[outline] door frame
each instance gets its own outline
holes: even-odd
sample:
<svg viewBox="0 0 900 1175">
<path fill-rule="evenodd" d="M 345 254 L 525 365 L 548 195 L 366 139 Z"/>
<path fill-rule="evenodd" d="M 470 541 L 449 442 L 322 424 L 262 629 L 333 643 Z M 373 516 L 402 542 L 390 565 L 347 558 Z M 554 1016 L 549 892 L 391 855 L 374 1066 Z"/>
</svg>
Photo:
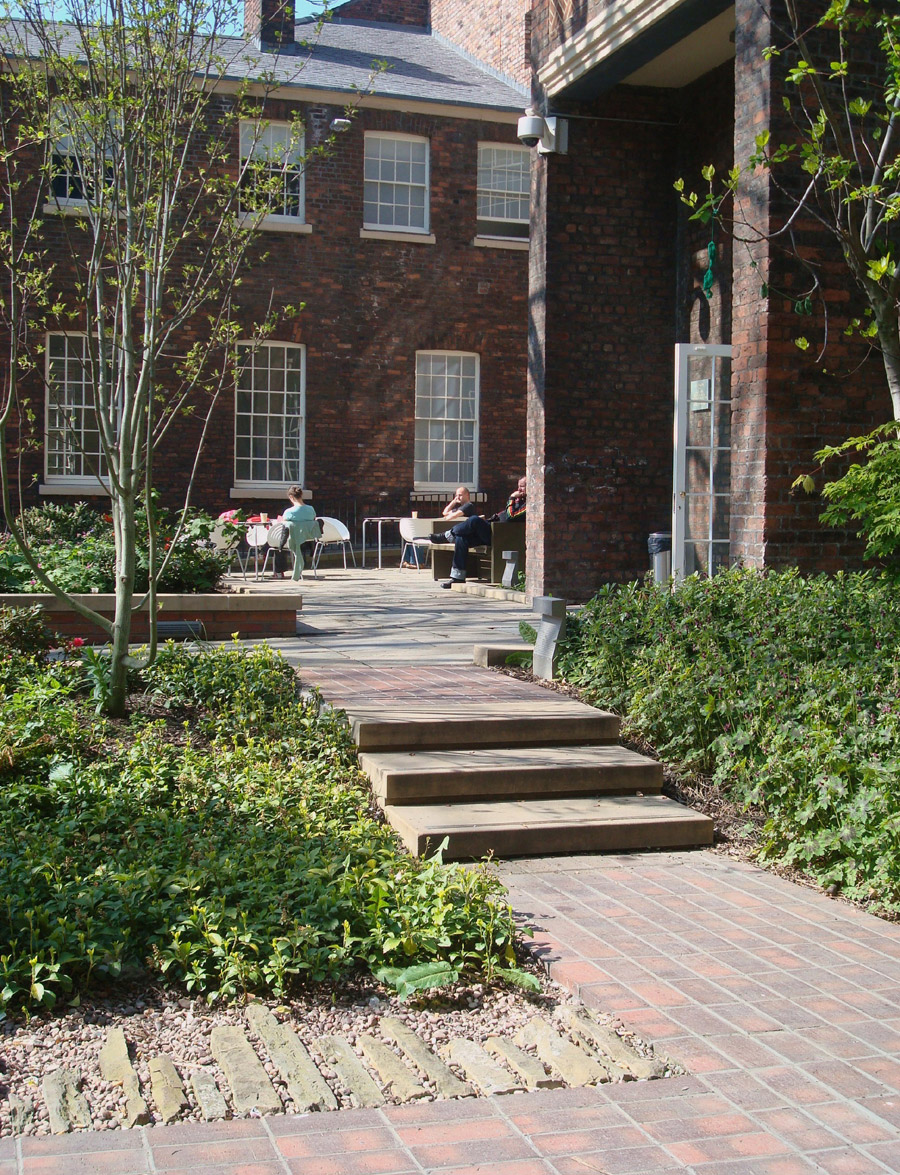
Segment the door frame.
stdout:
<svg viewBox="0 0 900 1175">
<path fill-rule="evenodd" d="M 728 344 L 680 343 L 675 345 L 675 360 L 673 458 L 672 554 L 672 577 L 677 580 L 683 579 L 685 572 L 685 518 L 686 446 L 683 442 L 687 436 L 690 391 L 688 379 L 690 359 L 697 356 L 732 359 L 734 347 Z"/>
</svg>

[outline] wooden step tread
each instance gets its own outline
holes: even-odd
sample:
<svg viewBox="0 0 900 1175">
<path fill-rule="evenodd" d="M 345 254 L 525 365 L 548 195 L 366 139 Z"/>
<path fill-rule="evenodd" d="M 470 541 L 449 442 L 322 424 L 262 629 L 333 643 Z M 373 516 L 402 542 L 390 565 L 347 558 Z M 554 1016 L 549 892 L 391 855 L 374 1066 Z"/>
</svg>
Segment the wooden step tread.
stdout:
<svg viewBox="0 0 900 1175">
<path fill-rule="evenodd" d="M 542 690 L 545 696 L 514 703 L 480 701 L 475 705 L 462 693 L 458 699 L 405 700 L 401 702 L 364 705 L 348 702 L 346 709 L 355 741 L 361 751 L 389 749 L 412 750 L 421 748 L 450 749 L 498 746 L 611 743 L 618 740 L 620 722 L 616 715 Z"/>
<path fill-rule="evenodd" d="M 660 792 L 663 781 L 662 765 L 649 758 L 616 745 L 554 746 L 438 750 L 363 752 L 359 763 L 370 778 L 376 798 L 385 803 L 424 803 L 462 799 L 520 799 L 564 793 L 633 791 Z"/>
<path fill-rule="evenodd" d="M 575 852 L 625 851 L 653 848 L 685 848 L 712 843 L 713 823 L 710 818 L 661 795 L 644 796 L 599 796 L 517 801 L 385 806 L 386 817 L 413 854 L 433 850 L 447 837 L 446 859 L 478 857 L 490 852 L 500 857 Z"/>
</svg>

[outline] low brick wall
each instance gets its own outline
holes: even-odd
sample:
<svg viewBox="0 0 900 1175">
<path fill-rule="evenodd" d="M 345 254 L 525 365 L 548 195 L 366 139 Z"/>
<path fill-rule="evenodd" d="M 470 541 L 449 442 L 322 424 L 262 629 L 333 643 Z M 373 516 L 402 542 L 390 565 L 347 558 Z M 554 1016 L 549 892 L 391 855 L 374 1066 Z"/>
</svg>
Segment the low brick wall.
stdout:
<svg viewBox="0 0 900 1175">
<path fill-rule="evenodd" d="M 257 593 L 237 594 L 165 594 L 158 597 L 161 607 L 158 614 L 161 621 L 186 621 L 202 624 L 206 640 L 227 640 L 236 635 L 241 638 L 287 637 L 296 635 L 296 614 L 302 607 L 302 595 L 298 592 Z M 48 626 L 65 638 L 80 637 L 91 642 L 106 638 L 104 632 L 51 594 L 0 594 L 0 607 L 26 607 L 38 604 L 44 609 Z M 111 594 L 91 594 L 74 597 L 101 615 L 113 619 L 115 597 Z M 146 607 L 134 613 L 132 623 L 132 639 L 136 644 L 148 639 L 148 617 Z M 140 597 L 134 596 L 134 605 L 138 604 Z"/>
</svg>

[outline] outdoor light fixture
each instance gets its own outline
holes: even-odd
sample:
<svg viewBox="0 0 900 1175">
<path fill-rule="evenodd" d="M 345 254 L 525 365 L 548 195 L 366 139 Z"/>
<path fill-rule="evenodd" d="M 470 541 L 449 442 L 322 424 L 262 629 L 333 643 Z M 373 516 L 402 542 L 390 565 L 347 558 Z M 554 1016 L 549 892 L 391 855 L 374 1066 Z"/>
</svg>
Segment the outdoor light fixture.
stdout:
<svg viewBox="0 0 900 1175">
<path fill-rule="evenodd" d="M 351 127 L 351 120 L 343 117 L 339 117 L 332 120 L 330 124 L 330 129 L 332 132 L 339 133 L 346 131 Z"/>
</svg>

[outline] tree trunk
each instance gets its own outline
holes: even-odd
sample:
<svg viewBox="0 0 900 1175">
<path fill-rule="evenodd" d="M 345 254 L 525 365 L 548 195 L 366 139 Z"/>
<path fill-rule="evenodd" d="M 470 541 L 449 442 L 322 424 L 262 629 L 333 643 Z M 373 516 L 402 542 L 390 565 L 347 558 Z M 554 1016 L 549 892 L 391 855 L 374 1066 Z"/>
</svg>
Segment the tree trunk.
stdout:
<svg viewBox="0 0 900 1175">
<path fill-rule="evenodd" d="M 114 498 L 113 507 L 116 553 L 115 610 L 111 647 L 110 664 L 109 694 L 105 708 L 106 713 L 113 717 L 124 716 L 126 708 L 129 647 L 132 621 L 132 602 L 134 593 L 136 560 L 135 505 L 133 493 Z"/>
<path fill-rule="evenodd" d="M 900 421 L 900 325 L 896 305 L 888 305 L 882 313 L 876 308 L 876 321 L 879 346 L 881 351 L 893 408 L 893 418 Z"/>
</svg>

